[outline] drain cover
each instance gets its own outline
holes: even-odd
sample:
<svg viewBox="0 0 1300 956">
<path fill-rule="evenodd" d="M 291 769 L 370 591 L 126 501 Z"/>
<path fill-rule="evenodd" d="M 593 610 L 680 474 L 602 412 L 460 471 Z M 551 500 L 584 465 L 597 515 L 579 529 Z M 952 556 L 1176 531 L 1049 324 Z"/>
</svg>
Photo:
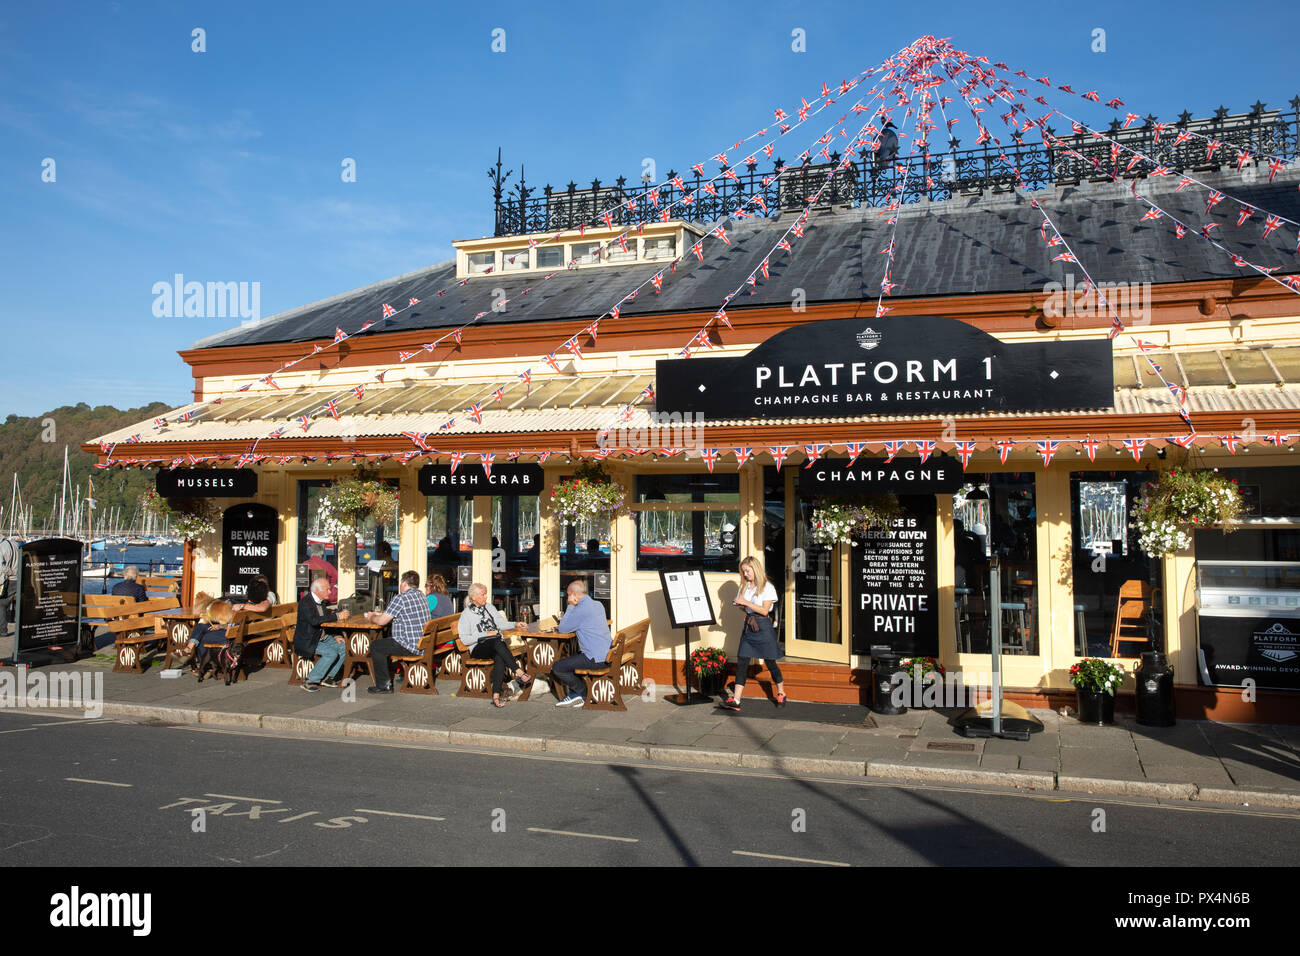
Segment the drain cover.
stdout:
<svg viewBox="0 0 1300 956">
<path fill-rule="evenodd" d="M 953 742 L 939 741 L 930 741 L 926 743 L 926 751 L 933 751 L 956 752 L 974 752 L 976 747 L 974 743 Z"/>
</svg>

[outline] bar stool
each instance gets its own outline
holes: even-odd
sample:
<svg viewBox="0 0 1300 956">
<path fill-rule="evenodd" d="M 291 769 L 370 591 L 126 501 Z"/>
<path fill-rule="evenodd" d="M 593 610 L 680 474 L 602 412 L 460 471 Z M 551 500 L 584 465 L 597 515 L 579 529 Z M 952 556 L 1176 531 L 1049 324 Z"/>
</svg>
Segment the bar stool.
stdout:
<svg viewBox="0 0 1300 956">
<path fill-rule="evenodd" d="M 1028 654 L 1028 602 L 1003 602 L 1001 606 L 1003 617 L 1003 647 L 1007 649 L 1014 649 L 1023 654 Z"/>
<path fill-rule="evenodd" d="M 1088 644 L 1086 631 L 1085 610 L 1085 606 L 1081 604 L 1074 604 L 1075 618 L 1076 640 L 1076 650 L 1079 655 L 1084 657 L 1088 657 Z"/>
</svg>

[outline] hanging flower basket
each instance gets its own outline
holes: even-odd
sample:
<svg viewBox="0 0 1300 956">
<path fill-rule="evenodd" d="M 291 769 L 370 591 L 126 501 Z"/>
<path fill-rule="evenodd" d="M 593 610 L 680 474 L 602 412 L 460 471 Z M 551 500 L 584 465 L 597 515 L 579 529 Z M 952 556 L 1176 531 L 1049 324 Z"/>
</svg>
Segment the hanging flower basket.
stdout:
<svg viewBox="0 0 1300 956">
<path fill-rule="evenodd" d="M 350 476 L 334 480 L 324 488 L 318 503 L 321 528 L 326 536 L 336 541 L 355 536 L 358 523 L 370 517 L 381 523 L 391 520 L 399 502 L 397 490 L 377 479 Z"/>
<path fill-rule="evenodd" d="M 1242 495 L 1236 481 L 1222 476 L 1217 469 L 1175 469 L 1161 474 L 1157 482 L 1147 487 L 1134 503 L 1132 525 L 1139 531 L 1139 546 L 1150 556 L 1162 556 L 1187 548 L 1192 543 L 1192 532 L 1199 528 L 1218 527 L 1226 533 L 1235 529 L 1243 509 Z"/>
<path fill-rule="evenodd" d="M 846 543 L 855 544 L 853 538 L 872 529 L 885 529 L 900 513 L 896 496 L 890 495 L 866 496 L 860 500 L 840 499 L 819 505 L 812 512 L 810 534 L 815 542 L 829 546 Z"/>
<path fill-rule="evenodd" d="M 565 479 L 553 486 L 551 498 L 552 511 L 565 524 L 577 524 L 585 520 L 601 519 L 609 520 L 624 510 L 625 488 L 610 478 L 599 464 L 587 464 L 583 463 L 572 478 Z"/>
<path fill-rule="evenodd" d="M 171 529 L 185 541 L 196 541 L 207 535 L 215 533 L 218 514 L 215 506 L 208 498 L 164 498 L 151 491 L 145 497 L 145 510 L 157 518 L 169 520 Z"/>
</svg>

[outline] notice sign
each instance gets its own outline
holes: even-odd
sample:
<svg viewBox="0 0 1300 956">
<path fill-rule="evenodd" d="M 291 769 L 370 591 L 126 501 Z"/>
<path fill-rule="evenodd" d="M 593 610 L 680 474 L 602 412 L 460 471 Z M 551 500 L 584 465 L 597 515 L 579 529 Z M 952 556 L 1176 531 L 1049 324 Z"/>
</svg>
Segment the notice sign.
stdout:
<svg viewBox="0 0 1300 956">
<path fill-rule="evenodd" d="M 279 533 L 278 516 L 276 510 L 266 505 L 249 503 L 234 506 L 224 511 L 221 537 L 221 577 L 223 593 L 242 600 L 253 576 L 263 573 L 271 584 L 272 591 L 276 588 L 277 556 Z"/>
<path fill-rule="evenodd" d="M 937 657 L 939 627 L 936 548 L 937 524 L 934 496 L 899 496 L 902 513 L 888 528 L 869 531 L 852 550 L 852 578 L 853 650 L 857 653 L 868 653 L 872 645 L 885 646 L 904 657 L 920 655 Z"/>
<path fill-rule="evenodd" d="M 699 570 L 677 571 L 668 572 L 660 570 L 661 585 L 673 628 L 716 624 L 716 620 L 710 597 L 706 588 L 703 572 Z"/>
<path fill-rule="evenodd" d="M 76 648 L 79 635 L 82 543 L 74 539 L 53 538 L 24 543 L 21 547 L 20 556 L 15 657 L 25 651 L 39 650 L 56 646 Z"/>
<path fill-rule="evenodd" d="M 1213 616 L 1203 613 L 1199 617 L 1200 642 L 1212 685 L 1241 686 L 1246 679 L 1252 680 L 1258 688 L 1300 690 L 1300 618 L 1256 616 Z"/>
</svg>

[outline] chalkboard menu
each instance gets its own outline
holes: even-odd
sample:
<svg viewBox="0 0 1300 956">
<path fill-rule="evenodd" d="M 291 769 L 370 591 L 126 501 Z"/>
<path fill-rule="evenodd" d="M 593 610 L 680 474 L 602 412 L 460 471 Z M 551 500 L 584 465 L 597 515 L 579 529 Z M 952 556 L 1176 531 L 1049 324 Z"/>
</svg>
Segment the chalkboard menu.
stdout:
<svg viewBox="0 0 1300 956">
<path fill-rule="evenodd" d="M 248 584 L 256 574 L 264 574 L 274 590 L 277 577 L 277 557 L 279 534 L 278 516 L 276 510 L 264 504 L 246 503 L 230 507 L 224 512 L 221 536 L 221 576 L 223 593 L 240 600 L 247 594 Z"/>
<path fill-rule="evenodd" d="M 1253 680 L 1257 688 L 1300 690 L 1300 617 L 1233 614 L 1212 615 L 1202 611 L 1198 616 L 1199 638 L 1211 684 L 1223 686 L 1241 686 L 1246 679 Z"/>
<path fill-rule="evenodd" d="M 83 544 L 75 539 L 52 538 L 24 543 L 21 547 L 20 556 L 15 659 L 25 651 L 41 650 L 56 647 L 71 649 L 77 647 L 80 626 L 81 562 Z"/>
<path fill-rule="evenodd" d="M 851 591 L 854 653 L 869 653 L 871 645 L 884 646 L 903 656 L 938 656 L 937 525 L 935 500 L 932 495 L 899 496 L 902 513 L 887 529 L 869 531 L 852 550 Z"/>
</svg>

